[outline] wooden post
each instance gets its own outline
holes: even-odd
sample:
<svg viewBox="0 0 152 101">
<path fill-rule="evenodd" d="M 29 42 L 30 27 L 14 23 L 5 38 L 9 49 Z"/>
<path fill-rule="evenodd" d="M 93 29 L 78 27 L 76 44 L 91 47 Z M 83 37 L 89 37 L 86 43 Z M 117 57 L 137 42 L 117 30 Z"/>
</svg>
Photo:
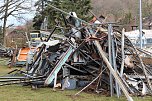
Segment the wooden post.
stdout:
<svg viewBox="0 0 152 101">
<path fill-rule="evenodd" d="M 123 28 L 122 32 L 122 36 L 121 41 L 122 39 L 121 46 L 121 51 L 122 57 L 121 68 L 120 75 L 122 78 L 124 67 L 124 60 L 125 56 L 124 51 L 124 37 L 125 29 Z"/>
</svg>

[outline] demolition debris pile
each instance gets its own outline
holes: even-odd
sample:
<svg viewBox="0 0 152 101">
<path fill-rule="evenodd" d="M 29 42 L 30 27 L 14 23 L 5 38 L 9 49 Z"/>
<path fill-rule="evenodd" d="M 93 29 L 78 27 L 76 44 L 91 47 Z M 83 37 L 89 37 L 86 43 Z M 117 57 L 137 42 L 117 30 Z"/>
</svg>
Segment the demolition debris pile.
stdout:
<svg viewBox="0 0 152 101">
<path fill-rule="evenodd" d="M 0 45 L 0 57 L 10 57 L 12 54 L 12 50 L 10 49 L 8 49 L 1 44 Z"/>
<path fill-rule="evenodd" d="M 18 84 L 31 85 L 32 87 L 51 86 L 56 87 L 59 82 L 62 86 L 62 90 L 67 89 L 75 89 L 79 87 L 85 87 L 81 91 L 76 94 L 77 95 L 84 90 L 90 92 L 90 91 L 105 94 L 109 93 L 111 96 L 117 94 L 118 97 L 122 95 L 122 91 L 129 101 L 134 101 L 129 94 L 136 95 L 147 95 L 145 94 L 151 95 L 152 87 L 151 83 L 152 75 L 151 64 L 144 64 L 143 59 L 142 61 L 142 56 L 146 56 L 151 57 L 151 53 L 145 51 L 137 48 L 133 46 L 129 39 L 124 35 L 124 28 L 121 32 L 113 29 L 111 24 L 91 24 L 84 21 L 76 17 L 74 12 L 68 13 L 65 12 L 52 6 L 55 9 L 70 16 L 66 19 L 64 19 L 66 27 L 62 27 L 57 24 L 43 44 L 39 47 L 39 51 L 36 51 L 34 55 L 27 60 L 26 71 L 22 71 L 17 69 L 9 73 L 5 76 L 0 77 L 1 86 L 12 84 Z M 64 33 L 66 40 L 55 40 L 49 41 L 52 35 L 60 27 Z M 12 74 L 16 74 L 13 77 Z"/>
</svg>

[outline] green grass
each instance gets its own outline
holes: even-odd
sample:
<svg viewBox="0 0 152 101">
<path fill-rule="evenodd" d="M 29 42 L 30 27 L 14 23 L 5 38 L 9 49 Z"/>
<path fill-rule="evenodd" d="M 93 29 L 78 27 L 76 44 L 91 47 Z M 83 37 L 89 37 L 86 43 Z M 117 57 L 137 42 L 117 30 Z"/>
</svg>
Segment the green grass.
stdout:
<svg viewBox="0 0 152 101">
<path fill-rule="evenodd" d="M 9 100 L 14 101 L 107 101 L 105 100 L 110 101 L 117 101 L 117 99 L 115 98 L 112 99 L 107 97 L 102 97 L 92 94 L 88 94 L 82 93 L 80 96 L 76 97 L 71 96 L 73 95 L 77 92 L 75 91 L 56 91 L 56 92 L 54 91 L 50 88 L 42 88 L 35 90 L 31 90 L 31 88 L 29 87 L 13 86 L 6 86 L 4 87 L 0 87 L 0 93 L 1 91 L 0 98 L 3 101 L 11 101 Z M 122 99 L 119 101 L 123 101 L 126 99 Z"/>
<path fill-rule="evenodd" d="M 68 90 L 62 91 L 58 89 L 56 90 L 58 91 L 53 91 L 53 89 L 51 88 L 39 88 L 36 90 L 32 90 L 30 86 L 12 85 L 8 86 L 1 86 L 0 89 L 0 101 L 127 101 L 125 97 L 122 97 L 118 99 L 117 97 L 107 97 L 103 95 L 99 94 L 94 94 L 82 93 L 81 92 L 79 96 L 73 96 L 74 94 L 78 92 L 78 90 Z M 14 69 L 12 68 L 10 69 L 1 62 L 2 63 L 0 67 L 0 74 L 4 74 Z M 140 98 L 142 97 L 134 97 L 134 100 L 137 101 L 152 101 L 152 98 L 150 97 Z"/>
<path fill-rule="evenodd" d="M 78 91 L 71 90 L 59 91 L 61 90 L 54 91 L 50 88 L 40 88 L 36 90 L 31 90 L 31 88 L 29 87 L 24 87 L 17 85 L 13 85 L 9 86 L 6 86 L 0 87 L 0 93 L 1 91 L 0 97 L 0 101 L 126 101 L 126 99 L 125 97 L 121 97 L 119 100 L 117 97 L 106 97 L 102 95 L 92 94 L 82 93 L 78 96 L 72 96 Z M 136 96 L 135 101 L 152 101 L 152 98 L 150 97 L 143 98 L 139 97 L 138 99 Z"/>
</svg>

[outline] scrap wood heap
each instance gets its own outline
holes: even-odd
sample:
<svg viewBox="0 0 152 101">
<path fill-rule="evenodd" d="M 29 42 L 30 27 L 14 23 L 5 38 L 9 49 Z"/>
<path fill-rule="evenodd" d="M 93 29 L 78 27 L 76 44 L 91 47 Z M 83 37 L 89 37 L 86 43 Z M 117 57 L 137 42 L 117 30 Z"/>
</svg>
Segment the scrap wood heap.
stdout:
<svg viewBox="0 0 152 101">
<path fill-rule="evenodd" d="M 85 23 L 80 20 L 71 13 L 69 18 L 68 23 L 70 27 L 68 27 L 68 32 L 64 33 L 66 40 L 57 40 L 51 41 L 49 45 L 44 42 L 41 46 L 39 50 L 35 55 L 33 61 L 26 65 L 26 71 L 16 70 L 12 71 L 5 76 L 0 76 L 1 82 L 1 86 L 5 85 L 14 84 L 18 84 L 31 85 L 32 87 L 51 86 L 56 87 L 59 82 L 62 86 L 62 90 L 67 89 L 75 89 L 79 87 L 85 87 L 80 91 L 76 95 L 84 90 L 91 92 L 90 91 L 94 92 L 114 95 L 115 92 L 119 98 L 123 91 L 129 101 L 133 101 L 129 94 L 136 95 L 144 95 L 148 94 L 151 95 L 152 86 L 151 85 L 151 74 L 152 76 L 151 66 L 147 64 L 144 64 L 141 58 L 141 53 L 150 56 L 152 55 L 144 50 L 136 49 L 130 41 L 124 34 L 124 30 L 121 32 L 113 29 L 111 24 L 105 24 L 107 25 L 100 24 L 98 25 Z M 59 27 L 57 24 L 46 41 L 49 43 L 51 36 Z M 17 74 L 21 75 L 23 76 L 17 76 Z M 13 77 L 12 74 L 16 74 Z M 60 27 L 61 28 L 65 27 Z"/>
<path fill-rule="evenodd" d="M 11 57 L 12 53 L 11 49 L 9 49 L 5 47 L 0 43 L 0 57 Z"/>
</svg>

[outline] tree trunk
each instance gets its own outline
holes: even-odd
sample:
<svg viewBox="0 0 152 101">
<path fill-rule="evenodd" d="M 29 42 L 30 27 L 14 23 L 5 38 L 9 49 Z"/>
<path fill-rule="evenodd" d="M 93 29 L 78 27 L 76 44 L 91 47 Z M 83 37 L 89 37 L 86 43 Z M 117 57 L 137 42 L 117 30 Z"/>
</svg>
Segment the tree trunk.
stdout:
<svg viewBox="0 0 152 101">
<path fill-rule="evenodd" d="M 2 34 L 3 32 L 2 38 L 3 36 L 3 45 L 6 46 L 6 26 L 8 13 L 8 6 L 9 0 L 5 0 L 4 2 L 6 3 L 5 12 L 3 24 L 3 31 Z"/>
</svg>

